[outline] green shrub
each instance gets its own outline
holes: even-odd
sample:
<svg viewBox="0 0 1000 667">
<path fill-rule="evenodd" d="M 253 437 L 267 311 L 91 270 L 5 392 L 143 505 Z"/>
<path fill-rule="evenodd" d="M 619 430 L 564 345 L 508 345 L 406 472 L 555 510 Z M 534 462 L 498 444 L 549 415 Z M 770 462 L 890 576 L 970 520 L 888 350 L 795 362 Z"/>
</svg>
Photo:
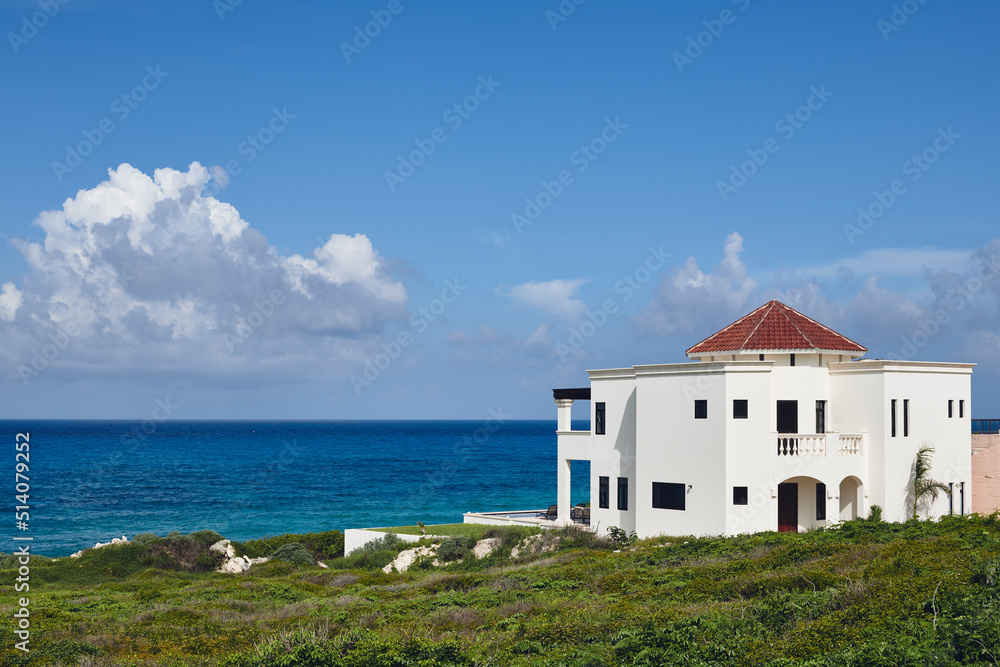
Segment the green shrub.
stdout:
<svg viewBox="0 0 1000 667">
<path fill-rule="evenodd" d="M 288 562 L 299 565 L 316 565 L 316 560 L 304 546 L 298 543 L 291 543 L 282 546 L 270 555 L 270 560 L 278 560 Z"/>
<path fill-rule="evenodd" d="M 158 536 L 152 533 L 141 533 L 132 538 L 132 542 L 136 544 L 141 544 L 152 540 L 159 539 Z"/>
<path fill-rule="evenodd" d="M 255 558 L 268 556 L 282 546 L 293 543 L 298 543 L 304 546 L 317 559 L 325 560 L 337 558 L 344 555 L 344 537 L 342 531 L 334 530 L 317 533 L 295 534 L 284 534 L 277 536 L 232 543 L 237 555 Z"/>
<path fill-rule="evenodd" d="M 442 561 L 449 562 L 464 559 L 471 555 L 471 548 L 475 543 L 471 538 L 465 537 L 455 537 L 444 541 L 439 546 L 437 553 L 437 557 Z"/>
</svg>

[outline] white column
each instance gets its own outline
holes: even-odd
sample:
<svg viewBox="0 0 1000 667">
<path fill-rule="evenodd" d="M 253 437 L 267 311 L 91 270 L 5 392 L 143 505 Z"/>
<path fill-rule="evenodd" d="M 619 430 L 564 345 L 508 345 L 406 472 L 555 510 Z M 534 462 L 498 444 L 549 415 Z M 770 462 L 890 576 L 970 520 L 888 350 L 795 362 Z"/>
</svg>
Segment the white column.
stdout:
<svg viewBox="0 0 1000 667">
<path fill-rule="evenodd" d="M 571 484 L 571 461 L 567 459 L 560 459 L 558 463 L 557 488 L 558 489 L 557 498 L 558 507 L 557 514 L 557 520 L 560 521 L 570 522 Z"/>
<path fill-rule="evenodd" d="M 572 431 L 571 420 L 571 407 L 573 403 L 573 399 L 556 399 L 556 403 L 558 407 L 557 414 L 557 431 Z"/>
</svg>

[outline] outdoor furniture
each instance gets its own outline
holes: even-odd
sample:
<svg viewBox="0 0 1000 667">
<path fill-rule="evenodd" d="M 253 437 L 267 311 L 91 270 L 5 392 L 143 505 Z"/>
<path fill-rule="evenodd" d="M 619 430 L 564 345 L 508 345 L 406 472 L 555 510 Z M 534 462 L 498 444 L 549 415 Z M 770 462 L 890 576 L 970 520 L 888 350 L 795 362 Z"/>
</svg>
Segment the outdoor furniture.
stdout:
<svg viewBox="0 0 1000 667">
<path fill-rule="evenodd" d="M 557 516 L 558 509 L 558 505 L 550 505 L 546 513 L 545 518 L 552 521 L 556 520 Z"/>
</svg>

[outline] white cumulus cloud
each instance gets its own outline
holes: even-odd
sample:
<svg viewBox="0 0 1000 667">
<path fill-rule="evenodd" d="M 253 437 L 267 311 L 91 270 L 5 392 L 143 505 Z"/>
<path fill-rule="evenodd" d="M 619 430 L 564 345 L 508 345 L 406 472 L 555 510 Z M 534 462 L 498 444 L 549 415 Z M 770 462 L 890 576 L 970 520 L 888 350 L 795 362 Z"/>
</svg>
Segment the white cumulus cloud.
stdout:
<svg viewBox="0 0 1000 667">
<path fill-rule="evenodd" d="M 73 335 L 46 372 L 81 377 L 163 374 L 208 378 L 218 382 L 250 375 L 281 382 L 281 374 L 340 375 L 388 322 L 406 319 L 407 288 L 388 273 L 383 259 L 364 234 L 334 234 L 307 259 L 299 255 L 284 256 L 231 205 L 205 193 L 212 172 L 195 162 L 185 171 L 158 168 L 151 177 L 125 163 L 109 172 L 108 180 L 65 201 L 60 210 L 42 212 L 33 223 L 44 232 L 44 240 L 33 242 L 16 239 L 11 241 L 27 260 L 28 269 L 20 287 L 8 282 L 0 290 L 0 333 L 7 342 L 0 354 L 14 377 L 22 377 L 34 354 L 62 330 Z"/>
</svg>

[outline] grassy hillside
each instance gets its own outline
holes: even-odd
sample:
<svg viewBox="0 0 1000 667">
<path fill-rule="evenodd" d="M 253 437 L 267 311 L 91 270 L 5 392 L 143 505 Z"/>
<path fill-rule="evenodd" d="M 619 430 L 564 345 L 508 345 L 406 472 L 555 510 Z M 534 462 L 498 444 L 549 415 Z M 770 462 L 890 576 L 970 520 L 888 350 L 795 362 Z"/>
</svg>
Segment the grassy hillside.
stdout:
<svg viewBox="0 0 1000 667">
<path fill-rule="evenodd" d="M 32 560 L 32 650 L 30 662 L 13 649 L 12 615 L 17 594 L 6 584 L 0 597 L 3 621 L 0 664 L 309 666 L 472 665 L 997 665 L 1000 658 L 1000 521 L 996 515 L 899 524 L 852 521 L 837 528 L 802 534 L 767 534 L 721 539 L 662 538 L 644 541 L 617 553 L 609 543 L 572 531 L 546 532 L 543 539 L 555 550 L 512 561 L 509 550 L 529 533 L 515 529 L 491 528 L 485 534 L 501 538 L 504 546 L 490 557 L 437 567 L 423 561 L 405 575 L 380 571 L 403 546 L 382 543 L 353 556 L 333 558 L 337 535 L 287 536 L 240 546 L 252 556 L 298 541 L 331 568 L 272 561 L 235 576 L 212 572 L 217 558 L 205 549 L 217 535 L 205 532 L 107 548 L 51 563 Z M 0 577 L 12 583 L 16 575 L 10 558 L 0 558 Z"/>
</svg>

